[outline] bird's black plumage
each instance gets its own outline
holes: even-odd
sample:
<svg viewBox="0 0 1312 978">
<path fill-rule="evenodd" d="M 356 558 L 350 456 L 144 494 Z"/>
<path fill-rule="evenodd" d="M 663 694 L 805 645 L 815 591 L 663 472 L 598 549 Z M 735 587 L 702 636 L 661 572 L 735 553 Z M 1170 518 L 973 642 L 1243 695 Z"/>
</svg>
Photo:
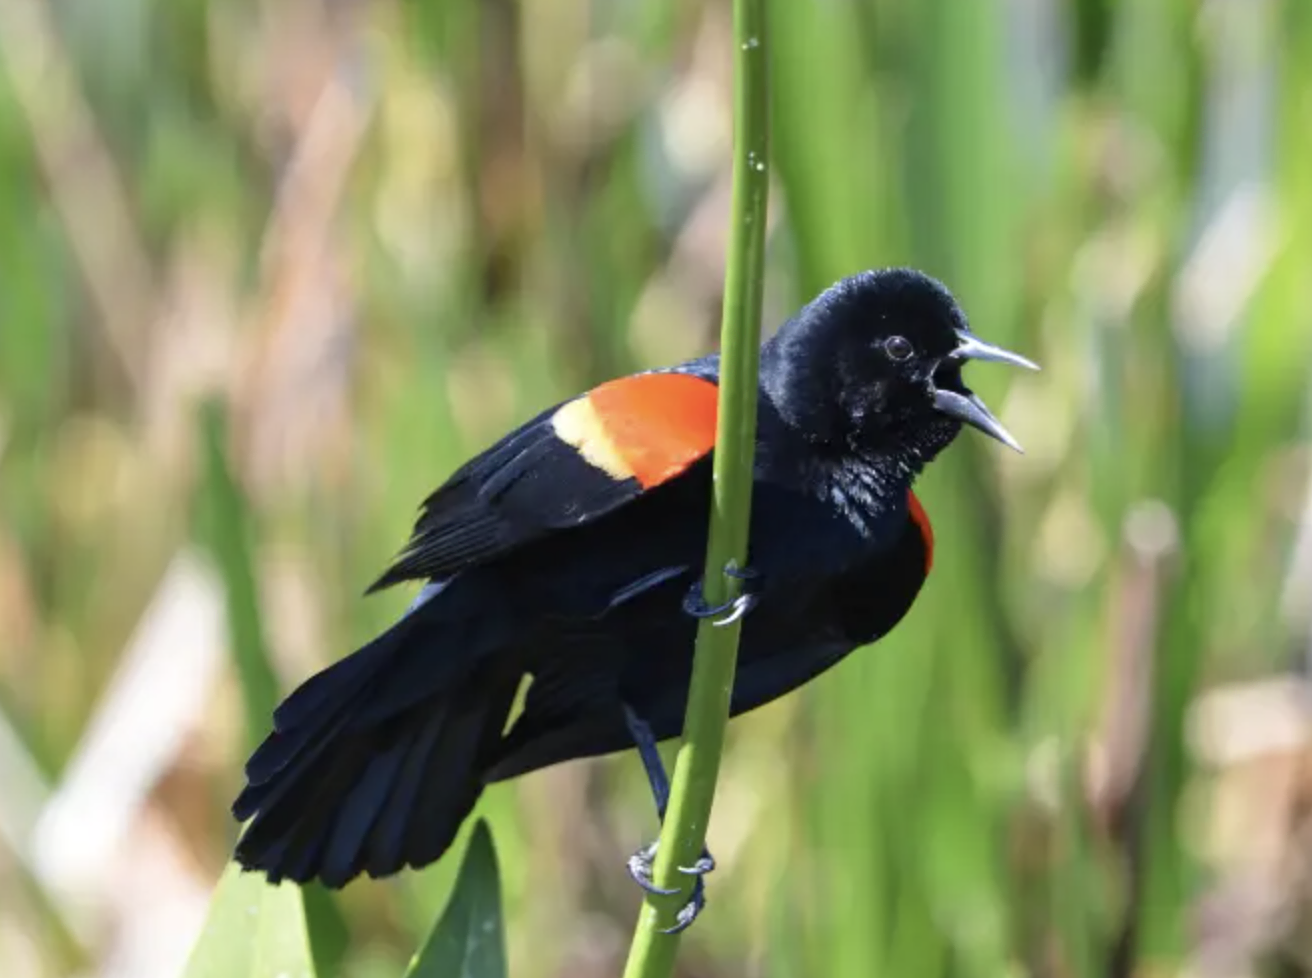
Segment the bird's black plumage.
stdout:
<svg viewBox="0 0 1312 978">
<path fill-rule="evenodd" d="M 678 384 L 628 378 L 547 410 L 466 464 L 426 501 L 409 545 L 375 587 L 415 578 L 427 583 L 409 612 L 388 632 L 306 682 L 274 713 L 274 730 L 250 760 L 235 816 L 252 820 L 236 849 L 242 865 L 279 878 L 342 885 L 361 872 L 378 877 L 428 863 L 443 854 L 485 785 L 555 763 L 632 747 L 636 717 L 659 739 L 678 735 L 684 713 L 696 621 L 683 610 L 689 594 L 699 594 L 710 499 L 710 443 L 706 419 L 683 402 L 667 404 L 671 416 L 692 418 L 673 431 L 658 398 L 666 391 L 712 404 L 719 359 L 707 356 L 656 374 L 677 376 Z M 960 366 L 970 358 L 1028 363 L 973 337 L 956 302 L 940 284 L 912 270 L 886 270 L 847 278 L 818 297 L 763 345 L 750 545 L 755 607 L 745 619 L 732 710 L 739 714 L 795 688 L 891 629 L 906 614 L 925 580 L 933 540 L 912 508 L 911 482 L 968 422 L 1011 444 L 1010 437 L 963 385 Z M 503 730 L 523 676 L 532 675 L 522 714 Z"/>
</svg>

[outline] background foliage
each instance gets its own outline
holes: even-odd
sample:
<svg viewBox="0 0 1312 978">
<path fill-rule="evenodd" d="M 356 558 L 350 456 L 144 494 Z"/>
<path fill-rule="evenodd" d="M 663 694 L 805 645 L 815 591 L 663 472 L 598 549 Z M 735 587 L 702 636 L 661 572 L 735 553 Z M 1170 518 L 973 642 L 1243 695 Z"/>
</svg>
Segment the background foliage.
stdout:
<svg viewBox="0 0 1312 978">
<path fill-rule="evenodd" d="M 775 157 L 766 328 L 836 277 L 868 266 L 914 262 L 956 290 L 979 332 L 1045 364 L 1033 378 L 979 366 L 971 379 L 1030 451 L 1023 459 L 964 437 L 921 483 L 939 539 L 935 571 L 918 607 L 894 636 L 787 700 L 735 723 L 710 838 L 721 867 L 710 882 L 711 911 L 685 941 L 685 976 L 1312 975 L 1307 656 L 1312 652 L 1312 494 L 1308 490 L 1312 289 L 1312 7 L 1306 0 L 772 0 Z M 520 418 L 596 379 L 704 351 L 717 326 L 728 190 L 729 8 L 687 0 L 362 2 L 314 0 L 0 0 L 0 975 L 174 976 L 182 968 L 235 835 L 226 811 L 261 714 L 276 694 L 385 625 L 407 596 L 358 597 L 404 537 L 419 498 L 461 460 Z M 626 757 L 568 765 L 489 792 L 484 802 L 500 855 L 511 975 L 521 978 L 615 975 L 639 900 L 620 861 L 655 829 L 639 765 Z M 445 900 L 459 859 L 423 872 L 307 899 L 319 974 L 399 975 Z"/>
</svg>

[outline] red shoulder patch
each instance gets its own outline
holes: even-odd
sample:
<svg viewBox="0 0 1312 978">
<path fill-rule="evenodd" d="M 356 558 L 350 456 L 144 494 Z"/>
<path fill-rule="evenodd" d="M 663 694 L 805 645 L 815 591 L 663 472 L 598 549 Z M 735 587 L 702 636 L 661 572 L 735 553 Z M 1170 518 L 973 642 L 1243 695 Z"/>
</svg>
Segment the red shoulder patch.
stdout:
<svg viewBox="0 0 1312 978">
<path fill-rule="evenodd" d="M 932 568 L 934 548 L 934 536 L 931 524 L 927 513 L 913 491 L 908 490 L 908 510 L 910 519 L 916 526 L 921 535 L 925 550 L 925 571 L 927 575 Z"/>
<path fill-rule="evenodd" d="M 623 460 L 633 478 L 645 489 L 661 484 L 678 475 L 713 449 L 716 435 L 718 386 L 713 382 L 687 374 L 659 373 L 626 377 L 602 384 L 586 396 L 604 431 L 605 438 Z"/>
</svg>

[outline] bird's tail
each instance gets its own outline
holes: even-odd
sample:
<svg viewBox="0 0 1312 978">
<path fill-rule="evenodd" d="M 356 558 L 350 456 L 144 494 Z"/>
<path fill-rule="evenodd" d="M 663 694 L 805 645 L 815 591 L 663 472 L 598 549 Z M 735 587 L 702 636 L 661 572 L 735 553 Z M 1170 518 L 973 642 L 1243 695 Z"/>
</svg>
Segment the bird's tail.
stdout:
<svg viewBox="0 0 1312 978">
<path fill-rule="evenodd" d="M 490 683 L 469 675 L 423 689 L 397 690 L 397 661 L 415 658 L 405 648 L 409 630 L 399 626 L 303 683 L 275 712 L 273 731 L 246 764 L 247 785 L 232 807 L 238 820 L 252 819 L 236 848 L 236 858 L 247 869 L 263 871 L 271 881 L 320 879 L 326 886 L 339 887 L 364 871 L 375 878 L 432 862 L 444 853 L 481 792 L 484 761 L 500 737 L 516 690 L 514 680 Z"/>
</svg>

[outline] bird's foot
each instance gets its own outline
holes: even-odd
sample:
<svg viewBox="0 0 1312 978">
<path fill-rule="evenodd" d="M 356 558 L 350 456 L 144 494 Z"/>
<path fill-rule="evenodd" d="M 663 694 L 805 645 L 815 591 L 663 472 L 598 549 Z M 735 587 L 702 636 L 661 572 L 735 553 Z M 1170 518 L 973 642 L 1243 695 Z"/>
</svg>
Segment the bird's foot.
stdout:
<svg viewBox="0 0 1312 978">
<path fill-rule="evenodd" d="M 729 625 L 741 619 L 759 603 L 758 589 L 760 574 L 751 568 L 739 568 L 731 563 L 723 569 L 726 575 L 743 582 L 743 592 L 732 600 L 717 606 L 710 606 L 706 601 L 699 583 L 694 585 L 683 601 L 683 610 L 690 616 L 699 619 L 717 619 L 712 623 L 717 627 Z"/>
<path fill-rule="evenodd" d="M 678 872 L 695 878 L 689 899 L 676 915 L 675 924 L 661 932 L 669 934 L 679 933 L 690 926 L 706 905 L 704 875 L 715 869 L 715 859 L 704 847 L 702 854 L 691 867 L 677 867 Z M 635 882 L 646 892 L 661 896 L 669 896 L 680 892 L 680 888 L 664 888 L 656 886 L 653 880 L 653 869 L 659 842 L 654 841 L 635 852 L 627 861 L 627 870 Z"/>
</svg>

